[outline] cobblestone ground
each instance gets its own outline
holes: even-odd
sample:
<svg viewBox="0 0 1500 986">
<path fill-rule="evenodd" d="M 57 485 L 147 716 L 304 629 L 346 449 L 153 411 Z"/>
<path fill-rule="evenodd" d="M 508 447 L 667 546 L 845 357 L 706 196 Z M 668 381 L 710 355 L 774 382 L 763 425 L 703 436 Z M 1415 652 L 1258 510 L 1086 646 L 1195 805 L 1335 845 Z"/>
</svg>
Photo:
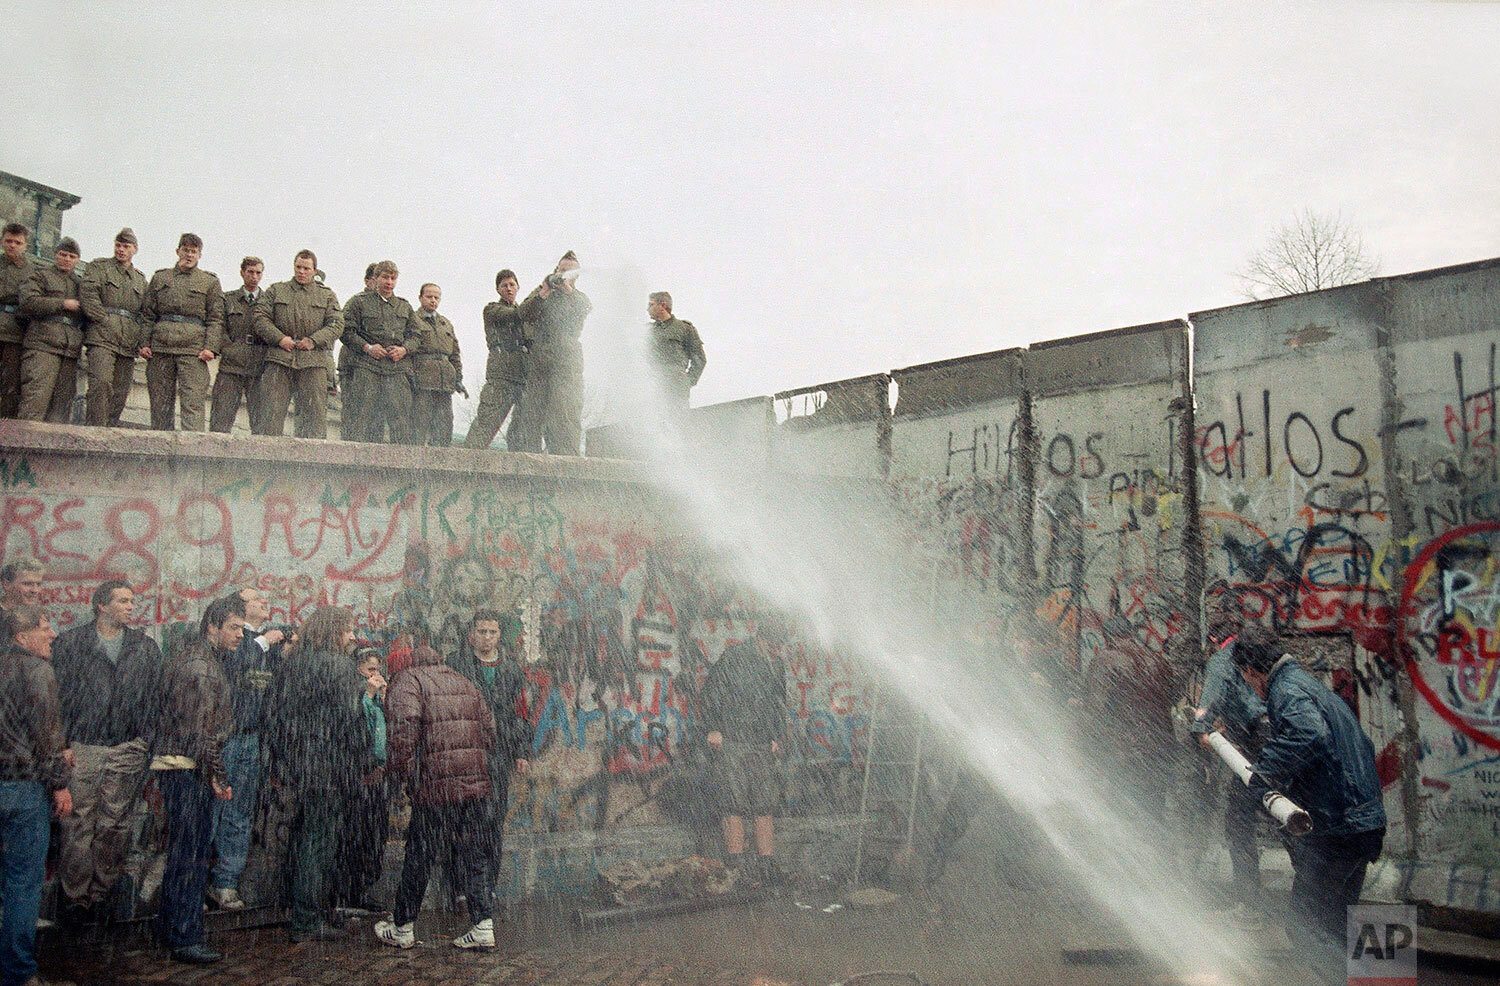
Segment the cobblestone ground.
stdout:
<svg viewBox="0 0 1500 986">
<path fill-rule="evenodd" d="M 225 962 L 204 968 L 176 964 L 135 936 L 136 942 L 51 943 L 42 951 L 44 976 L 81 985 L 149 983 L 288 986 L 301 983 L 436 986 L 459 984 L 577 984 L 581 986 L 823 986 L 876 970 L 910 971 L 929 986 L 979 986 L 983 984 L 1115 984 L 1220 986 L 1222 979 L 1178 979 L 1127 955 L 1092 963 L 1069 963 L 1062 951 L 1080 946 L 1102 950 L 1095 960 L 1128 943 L 1052 893 L 1018 894 L 982 902 L 926 897 L 910 898 L 884 909 L 828 908 L 833 901 L 791 891 L 765 902 L 578 933 L 571 930 L 560 906 L 528 908 L 498 927 L 499 948 L 487 953 L 461 952 L 449 944 L 468 924 L 449 914 L 425 915 L 418 924 L 419 946 L 403 952 L 375 942 L 368 921 L 351 922 L 343 941 L 290 944 L 283 926 L 213 933 L 211 943 L 226 953 Z M 1267 961 L 1250 983 L 1280 986 L 1342 980 L 1319 980 L 1304 966 L 1285 957 Z M 1424 970 L 1422 983 L 1478 984 L 1494 979 Z M 911 986 L 910 976 L 860 980 L 860 986 Z"/>
</svg>

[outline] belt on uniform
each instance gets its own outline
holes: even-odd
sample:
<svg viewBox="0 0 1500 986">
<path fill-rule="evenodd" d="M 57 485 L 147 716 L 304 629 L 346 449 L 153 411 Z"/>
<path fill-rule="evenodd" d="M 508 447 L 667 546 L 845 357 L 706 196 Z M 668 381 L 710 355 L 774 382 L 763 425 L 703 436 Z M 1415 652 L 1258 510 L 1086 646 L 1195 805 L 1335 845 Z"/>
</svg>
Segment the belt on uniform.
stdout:
<svg viewBox="0 0 1500 986">
<path fill-rule="evenodd" d="M 259 345 L 263 346 L 267 344 L 264 339 L 257 334 L 252 333 L 248 333 L 238 338 L 246 344 L 253 345 Z"/>
<path fill-rule="evenodd" d="M 41 322 L 55 322 L 75 326 L 81 324 L 81 319 L 77 316 L 62 314 L 56 314 L 42 317 Z"/>
<path fill-rule="evenodd" d="M 447 355 L 439 353 L 418 353 L 414 354 L 410 354 L 409 358 L 418 361 L 435 361 L 439 360 L 446 361 L 451 358 Z"/>
<path fill-rule="evenodd" d="M 113 314 L 138 320 L 142 317 L 138 311 L 132 311 L 121 308 L 105 308 L 107 313 Z"/>
<path fill-rule="evenodd" d="M 193 324 L 202 327 L 206 327 L 204 320 L 197 317 L 171 314 L 158 315 L 158 321 Z"/>
</svg>

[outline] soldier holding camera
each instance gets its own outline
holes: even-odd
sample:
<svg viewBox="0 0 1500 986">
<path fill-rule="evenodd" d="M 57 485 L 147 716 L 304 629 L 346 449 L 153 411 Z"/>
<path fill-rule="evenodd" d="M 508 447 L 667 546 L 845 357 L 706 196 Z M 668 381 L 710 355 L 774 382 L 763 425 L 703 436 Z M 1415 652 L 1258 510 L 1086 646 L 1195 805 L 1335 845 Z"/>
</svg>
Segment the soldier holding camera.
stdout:
<svg viewBox="0 0 1500 986">
<path fill-rule="evenodd" d="M 581 268 L 575 253 L 570 250 L 560 259 L 553 273 L 521 303 L 520 312 L 528 338 L 532 339 L 530 361 L 518 411 L 518 450 L 538 452 L 544 448 L 550 454 L 579 455 L 581 446 L 582 384 L 582 348 L 579 340 L 584 323 L 593 306 L 588 298 L 575 284 Z"/>
</svg>

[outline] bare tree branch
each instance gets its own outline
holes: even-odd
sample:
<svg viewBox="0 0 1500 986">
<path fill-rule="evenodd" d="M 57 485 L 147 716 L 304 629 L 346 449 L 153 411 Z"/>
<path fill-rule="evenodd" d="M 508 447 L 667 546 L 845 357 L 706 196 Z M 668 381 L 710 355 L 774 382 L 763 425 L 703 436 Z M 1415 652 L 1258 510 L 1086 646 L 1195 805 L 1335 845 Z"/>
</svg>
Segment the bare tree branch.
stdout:
<svg viewBox="0 0 1500 986">
<path fill-rule="evenodd" d="M 1237 275 L 1247 298 L 1254 300 L 1313 291 L 1369 279 L 1379 273 L 1379 262 L 1365 247 L 1362 234 L 1339 213 L 1319 213 L 1303 208 L 1290 222 L 1279 227 L 1268 243 L 1249 259 Z"/>
</svg>

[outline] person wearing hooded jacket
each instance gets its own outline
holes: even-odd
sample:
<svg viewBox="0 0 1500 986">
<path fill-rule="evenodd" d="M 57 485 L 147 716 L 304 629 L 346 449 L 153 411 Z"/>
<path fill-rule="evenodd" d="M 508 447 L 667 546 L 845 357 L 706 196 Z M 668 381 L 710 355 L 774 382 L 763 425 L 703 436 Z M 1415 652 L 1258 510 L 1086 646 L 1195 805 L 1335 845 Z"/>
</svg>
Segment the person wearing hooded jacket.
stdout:
<svg viewBox="0 0 1500 986">
<path fill-rule="evenodd" d="M 413 806 L 406 842 L 406 850 L 392 919 L 376 923 L 374 930 L 379 941 L 403 949 L 415 945 L 414 924 L 434 861 L 451 857 L 473 921 L 473 928 L 452 943 L 465 950 L 495 947 L 490 895 L 485 882 L 485 826 L 491 794 L 489 754 L 496 742 L 495 719 L 476 685 L 449 665 L 426 643 L 414 647 L 411 667 L 393 680 L 387 694 L 388 741 L 386 770 L 394 783 L 407 785 Z"/>
</svg>

